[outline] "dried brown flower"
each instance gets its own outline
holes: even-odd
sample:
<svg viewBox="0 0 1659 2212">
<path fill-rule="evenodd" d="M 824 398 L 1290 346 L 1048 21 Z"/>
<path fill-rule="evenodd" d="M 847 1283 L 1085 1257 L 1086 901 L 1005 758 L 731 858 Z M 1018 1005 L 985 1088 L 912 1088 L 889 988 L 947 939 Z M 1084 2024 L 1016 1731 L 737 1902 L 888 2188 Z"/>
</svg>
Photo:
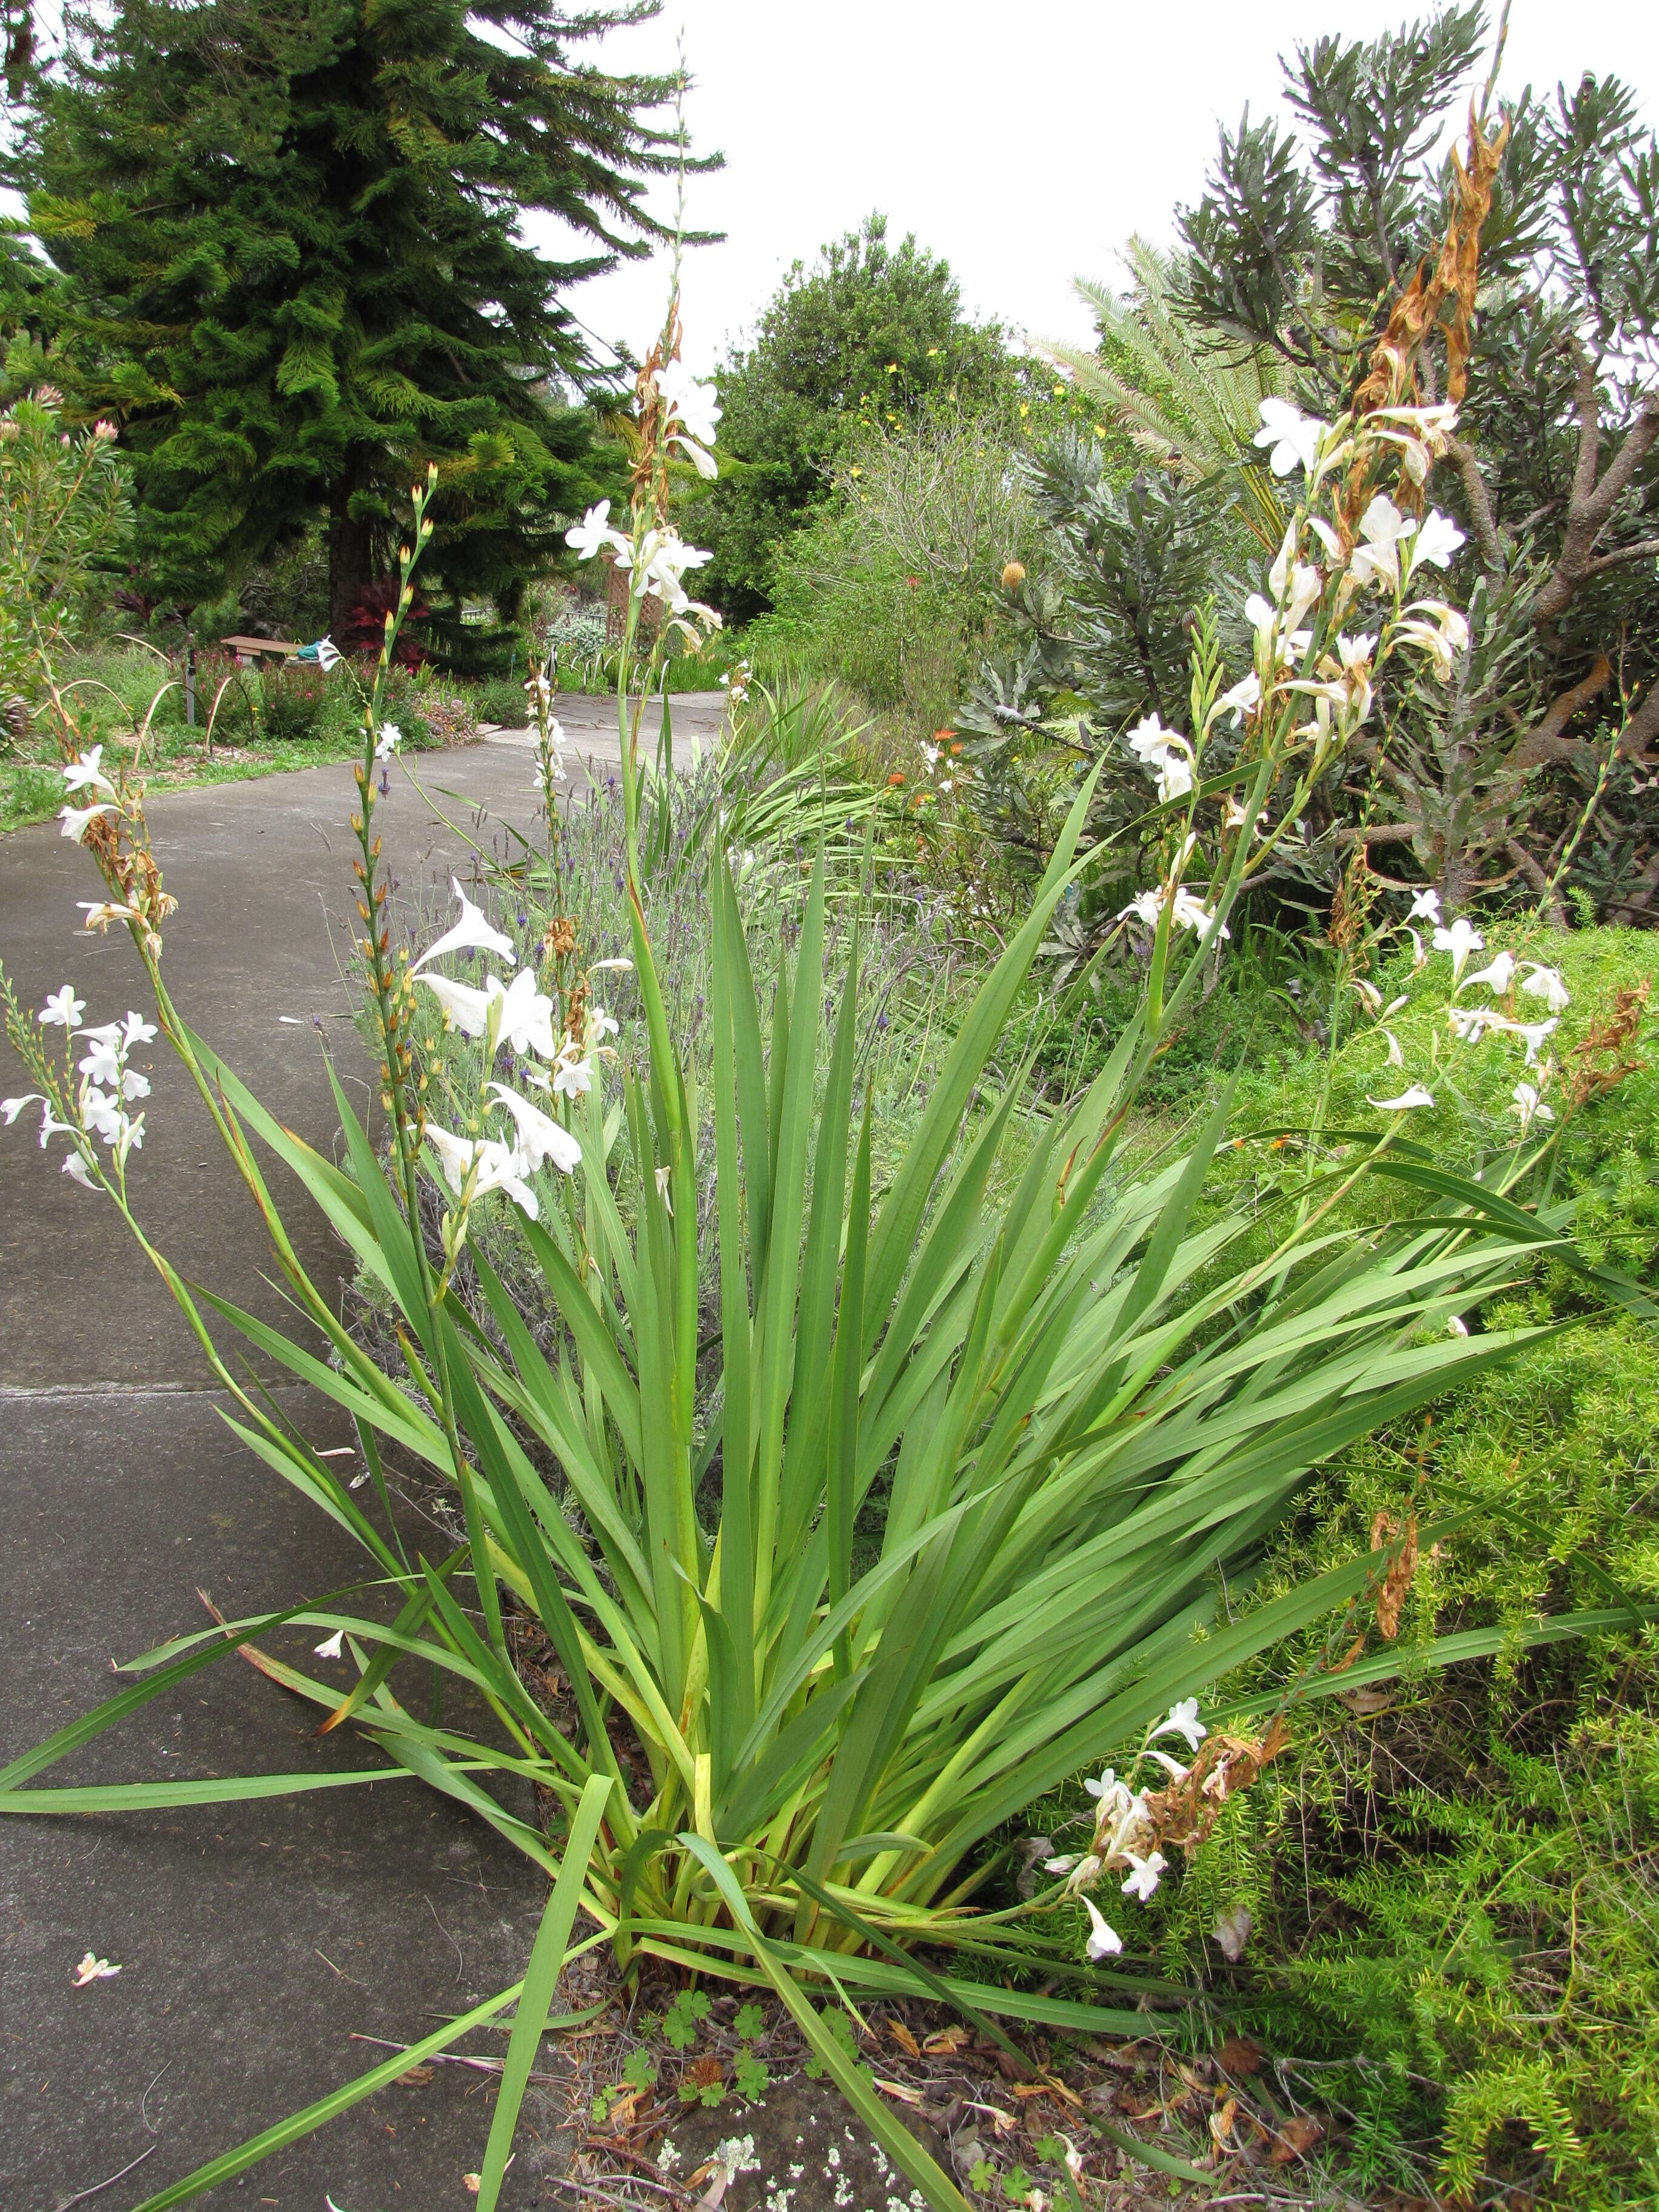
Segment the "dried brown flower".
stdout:
<svg viewBox="0 0 1659 2212">
<path fill-rule="evenodd" d="M 1407 1514 L 1403 1541 L 1388 1569 L 1376 1598 L 1377 1628 L 1385 1640 L 1392 1641 L 1397 1637 L 1404 1601 L 1414 1582 L 1419 1557 L 1417 1521 L 1414 1510 Z M 1377 1512 L 1370 1530 L 1370 1548 L 1375 1552 L 1400 1536 L 1400 1524 L 1384 1510 Z"/>
</svg>

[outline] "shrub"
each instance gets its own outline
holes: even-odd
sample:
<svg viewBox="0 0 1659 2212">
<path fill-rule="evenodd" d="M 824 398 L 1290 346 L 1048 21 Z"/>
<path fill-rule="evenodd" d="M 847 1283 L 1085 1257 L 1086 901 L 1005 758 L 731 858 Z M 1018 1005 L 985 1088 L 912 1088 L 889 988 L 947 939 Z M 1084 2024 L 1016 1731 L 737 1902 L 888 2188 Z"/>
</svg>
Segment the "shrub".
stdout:
<svg viewBox="0 0 1659 2212">
<path fill-rule="evenodd" d="M 319 736 L 325 709 L 328 679 L 321 670 L 289 662 L 263 668 L 258 678 L 259 712 L 265 736 L 280 744 L 309 741 Z M 229 703 L 232 694 L 228 690 L 225 702 Z"/>
</svg>

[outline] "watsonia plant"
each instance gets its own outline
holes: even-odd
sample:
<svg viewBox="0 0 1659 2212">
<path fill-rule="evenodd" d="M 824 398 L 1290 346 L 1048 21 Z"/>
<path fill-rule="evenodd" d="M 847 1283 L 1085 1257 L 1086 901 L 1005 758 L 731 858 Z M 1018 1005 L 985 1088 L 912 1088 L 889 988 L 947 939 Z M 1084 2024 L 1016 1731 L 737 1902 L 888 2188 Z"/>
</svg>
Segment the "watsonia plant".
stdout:
<svg viewBox="0 0 1659 2212">
<path fill-rule="evenodd" d="M 1027 1958 L 1008 1919 L 1054 1908 L 1060 1887 L 1011 1914 L 976 1911 L 988 1839 L 1066 1777 L 1155 1728 L 1169 1707 L 1196 1741 L 1195 1693 L 1273 1642 L 1364 1596 L 1389 1560 L 1362 1557 L 1241 1618 L 1222 1610 L 1310 1469 L 1520 1340 L 1444 1328 L 1542 1250 L 1568 1253 L 1561 1219 L 1417 1168 L 1431 1210 L 1378 1231 L 1337 1228 L 1336 1203 L 1406 1149 L 1371 1137 L 1295 1191 L 1198 1225 L 1197 1203 L 1225 1122 L 1225 1098 L 1181 1157 L 1131 1174 L 1118 1145 L 1142 1076 L 1227 940 L 1228 916 L 1272 840 L 1266 796 L 1290 788 L 1289 820 L 1370 708 L 1370 667 L 1443 639 L 1452 615 L 1407 599 L 1411 563 L 1352 560 L 1376 471 L 1440 429 L 1394 394 L 1393 409 L 1334 425 L 1299 424 L 1309 488 L 1255 619 L 1257 669 L 1229 693 L 1209 643 L 1195 656 L 1191 738 L 1144 733 L 1168 824 L 1164 885 L 1136 915 L 1152 936 L 1147 1000 L 1083 1097 L 1024 1124 L 1024 1161 L 993 1182 L 1022 1109 L 1023 1072 L 996 1082 L 989 1061 L 1057 902 L 1088 865 L 1080 793 L 1027 919 L 970 1005 L 909 1145 L 879 1193 L 854 1062 L 858 951 L 825 1008 L 823 860 L 769 1015 L 753 985 L 743 911 L 722 857 L 711 899 L 719 1358 L 699 1343 L 696 1137 L 704 1109 L 671 1034 L 640 901 L 638 714 L 621 682 L 629 917 L 650 1049 L 620 1072 L 638 1214 L 624 1224 L 609 1172 L 599 1034 L 586 994 L 559 1037 L 533 969 L 464 984 L 434 964 L 453 949 L 514 950 L 475 908 L 415 967 L 393 947 L 374 813 L 380 685 L 368 703 L 357 778 L 361 948 L 382 1053 L 383 1157 L 338 1090 L 343 1166 L 285 1132 L 177 1014 L 161 977 L 163 898 L 135 794 L 76 761 L 65 772 L 90 801 L 65 824 L 97 857 L 112 894 L 91 919 L 125 921 L 150 973 L 158 1011 L 252 1193 L 302 1315 L 328 1340 L 327 1359 L 155 1261 L 197 1330 L 250 1448 L 361 1543 L 397 1614 L 331 1601 L 186 1638 L 129 1664 L 130 1687 L 0 1772 L 0 1810 L 40 1815 L 269 1795 L 270 1778 L 60 1790 L 37 1785 L 58 1759 L 196 1669 L 294 1620 L 344 1641 L 358 1677 L 347 1697 L 313 1671 L 263 1654 L 264 1671 L 380 1753 L 355 1779 L 404 1770 L 483 1817 L 558 1881 L 524 1984 L 149 2201 L 157 2212 L 234 2174 L 519 1999 L 478 2201 L 495 2204 L 522 2089 L 580 1911 L 586 1945 L 772 1986 L 889 2154 L 936 2207 L 962 2207 L 956 2187 L 880 2105 L 805 1997 L 804 1984 L 948 1998 L 973 2014 L 1140 2033 L 1146 2014 L 1007 1986 Z M 118 1037 L 100 1031 L 79 1085 L 12 999 L 7 1024 L 80 1176 L 122 1206 L 132 1144 Z M 294 1173 L 396 1309 L 405 1377 L 381 1372 L 306 1275 L 250 1143 L 258 1136 Z M 427 984 L 493 1071 L 505 1043 L 544 1100 L 495 1085 L 504 1137 L 447 1131 L 430 1120 L 410 1023 Z M 380 1516 L 240 1382 L 212 1344 L 210 1314 L 349 1413 L 374 1480 Z M 545 1353 L 475 1247 L 470 1261 L 496 1328 L 482 1328 L 453 1281 L 477 1207 L 513 1203 L 565 1335 Z M 647 592 L 676 607 L 689 558 L 653 496 L 648 453 L 629 538 L 593 515 L 574 537 L 627 561 L 634 625 Z M 381 1473 L 390 1447 L 453 1485 L 466 1540 L 447 1559 L 409 1556 Z M 471 1686 L 494 1713 L 494 1735 L 428 1723 L 397 1696 L 392 1669 L 410 1658 Z M 520 1683 L 507 1641 L 512 1612 L 546 1632 L 568 1682 L 576 1719 L 563 1726 Z M 1125 1863 L 1145 1888 L 1146 1801 L 1124 1790 L 1074 1889 Z M 676 419 L 671 347 L 642 371 L 641 416 L 660 446 Z M 534 1781 L 561 1809 L 550 1839 L 496 1802 L 492 1776 Z M 1249 1773 L 1273 1747 L 1225 1736 L 1183 1786 Z M 1362 586 L 1381 593 L 1378 633 L 1357 647 L 1338 627 Z M 1224 775 L 1206 775 L 1207 734 L 1231 708 L 1243 732 Z M 856 1553 L 854 1528 L 878 1480 L 888 1492 L 876 1558 Z M 1269 1255 L 1243 1267 L 1228 1255 L 1266 1211 L 1283 1230 Z M 422 1178 L 446 1192 L 440 1252 L 421 1231 Z M 417 493 L 401 604 L 427 536 L 428 489 Z M 544 1208 L 529 1179 L 550 1162 L 571 1179 Z M 71 991 L 46 1009 L 69 1037 L 80 1016 Z M 718 1466 L 719 1521 L 706 1527 L 697 1501 Z M 1184 879 L 1200 854 L 1211 874 L 1201 897 Z M 1310 511 L 1342 468 L 1330 520 Z M 355 1778 L 296 1774 L 295 1790 Z"/>
</svg>

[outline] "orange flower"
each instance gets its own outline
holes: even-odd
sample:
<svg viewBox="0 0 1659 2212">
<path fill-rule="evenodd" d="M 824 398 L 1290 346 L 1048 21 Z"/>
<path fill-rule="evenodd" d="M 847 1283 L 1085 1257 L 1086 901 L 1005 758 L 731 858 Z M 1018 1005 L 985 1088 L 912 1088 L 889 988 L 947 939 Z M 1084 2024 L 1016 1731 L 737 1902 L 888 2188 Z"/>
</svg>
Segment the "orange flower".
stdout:
<svg viewBox="0 0 1659 2212">
<path fill-rule="evenodd" d="M 896 788 L 902 785 L 905 780 L 902 773 L 896 771 L 889 775 L 888 781 L 889 787 Z"/>
</svg>

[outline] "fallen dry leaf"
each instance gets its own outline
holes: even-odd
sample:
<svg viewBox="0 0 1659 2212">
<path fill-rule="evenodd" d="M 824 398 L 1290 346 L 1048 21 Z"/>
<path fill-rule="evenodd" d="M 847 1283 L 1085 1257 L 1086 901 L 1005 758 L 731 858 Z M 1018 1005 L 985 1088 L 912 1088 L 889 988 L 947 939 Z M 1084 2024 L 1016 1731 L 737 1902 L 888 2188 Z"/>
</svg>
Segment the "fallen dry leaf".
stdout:
<svg viewBox="0 0 1659 2212">
<path fill-rule="evenodd" d="M 432 2082 L 435 2069 L 428 2064 L 418 2064 L 410 2068 L 396 2078 L 396 2086 L 409 2087 L 422 2087 Z"/>
<path fill-rule="evenodd" d="M 1288 2119 L 1277 2130 L 1268 2163 L 1276 2166 L 1286 2166 L 1306 2154 L 1320 2139 L 1323 2131 L 1322 2124 L 1310 2115 L 1299 2115 Z"/>
<path fill-rule="evenodd" d="M 1234 2148 L 1230 2140 L 1237 2111 L 1237 2100 L 1230 2096 L 1218 2112 L 1212 2112 L 1208 2118 L 1209 2130 L 1218 2152 L 1226 2154 Z"/>
<path fill-rule="evenodd" d="M 1263 2055 L 1259 2047 L 1247 2037 L 1230 2036 L 1217 2054 L 1218 2062 L 1224 2072 L 1232 2076 L 1248 2077 L 1260 2071 L 1263 2063 Z"/>
<path fill-rule="evenodd" d="M 912 2106 L 920 2106 L 925 2102 L 924 2093 L 911 2087 L 878 2077 L 874 2078 L 877 2088 L 887 2095 Z"/>
<path fill-rule="evenodd" d="M 106 1959 L 98 1958 L 89 1948 L 72 1972 L 72 1985 L 77 1988 L 83 1987 L 96 1980 L 114 1978 L 122 1971 L 120 1965 L 112 1965 Z"/>
<path fill-rule="evenodd" d="M 912 2033 L 902 2021 L 890 2018 L 884 2024 L 890 2038 L 913 2059 L 921 2057 L 921 2047 Z"/>
<path fill-rule="evenodd" d="M 1346 1692 L 1339 1693 L 1339 1700 L 1354 1717 L 1368 1717 L 1389 1710 L 1395 1703 L 1394 1695 L 1386 1692 L 1362 1687 Z"/>
<path fill-rule="evenodd" d="M 721 2062 L 714 2054 L 707 2054 L 696 2061 L 690 2068 L 689 2079 L 700 2089 L 712 2087 L 720 2082 L 723 2077 Z"/>
<path fill-rule="evenodd" d="M 959 2024 L 953 2024 L 924 2039 L 922 2049 L 927 2055 L 947 2056 L 954 2054 L 972 2041 L 972 2031 Z"/>
<path fill-rule="evenodd" d="M 463 2185 L 469 2194 L 476 2196 L 479 2193 L 482 2185 L 482 2178 L 480 2173 L 475 2172 L 465 2173 L 462 2178 Z"/>
</svg>

